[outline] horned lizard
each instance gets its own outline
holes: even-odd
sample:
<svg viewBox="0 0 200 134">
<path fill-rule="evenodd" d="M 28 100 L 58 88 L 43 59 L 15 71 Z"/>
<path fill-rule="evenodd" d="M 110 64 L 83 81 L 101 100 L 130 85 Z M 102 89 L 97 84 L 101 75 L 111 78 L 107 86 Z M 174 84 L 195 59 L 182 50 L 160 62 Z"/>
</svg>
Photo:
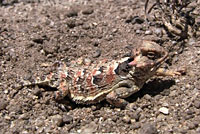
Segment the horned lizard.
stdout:
<svg viewBox="0 0 200 134">
<path fill-rule="evenodd" d="M 133 49 L 132 53 L 130 57 L 126 57 L 119 60 L 104 60 L 94 64 L 94 63 L 88 65 L 86 64 L 74 66 L 65 66 L 67 65 L 59 61 L 57 64 L 57 68 L 55 73 L 51 73 L 46 77 L 39 79 L 37 79 L 33 82 L 26 81 L 21 83 L 18 87 L 22 88 L 26 86 L 41 85 L 52 87 L 59 89 L 55 93 L 55 99 L 60 100 L 67 96 L 71 99 L 77 103 L 86 104 L 92 104 L 97 103 L 105 99 L 111 104 L 117 107 L 125 107 L 128 103 L 125 99 L 142 88 L 146 81 L 154 75 L 166 75 L 171 76 L 176 75 L 180 75 L 180 73 L 169 70 L 164 69 L 160 67 L 166 59 L 168 55 L 167 51 L 164 50 L 164 48 L 154 42 L 150 41 L 143 41 L 140 48 Z"/>
</svg>

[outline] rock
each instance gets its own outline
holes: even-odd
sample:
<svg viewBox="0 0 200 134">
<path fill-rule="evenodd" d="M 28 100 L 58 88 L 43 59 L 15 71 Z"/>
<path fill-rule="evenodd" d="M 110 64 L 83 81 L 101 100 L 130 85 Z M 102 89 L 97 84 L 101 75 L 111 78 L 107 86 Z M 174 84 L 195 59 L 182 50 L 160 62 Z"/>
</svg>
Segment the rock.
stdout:
<svg viewBox="0 0 200 134">
<path fill-rule="evenodd" d="M 141 30 L 137 29 L 136 32 L 136 34 L 140 34 L 141 32 Z"/>
<path fill-rule="evenodd" d="M 80 131 L 81 133 L 86 134 L 91 134 L 95 132 L 98 126 L 97 125 L 95 122 L 90 122 L 92 123 L 88 124 L 87 125 L 82 127 Z"/>
<path fill-rule="evenodd" d="M 101 55 L 101 51 L 102 50 L 98 49 L 93 53 L 93 57 L 96 58 L 100 56 Z"/>
<path fill-rule="evenodd" d="M 176 96 L 177 91 L 175 90 L 174 90 L 170 92 L 169 96 L 172 97 Z"/>
<path fill-rule="evenodd" d="M 188 42 L 189 45 L 193 46 L 196 42 L 194 38 L 190 38 Z"/>
<path fill-rule="evenodd" d="M 123 117 L 123 121 L 128 124 L 132 121 L 131 120 L 130 117 L 126 115 L 126 116 Z"/>
<path fill-rule="evenodd" d="M 67 124 L 68 124 L 73 121 L 73 117 L 69 115 L 65 114 L 63 116 L 63 122 Z"/>
<path fill-rule="evenodd" d="M 71 19 L 69 19 L 69 21 L 68 19 L 66 23 L 69 28 L 74 28 L 76 25 L 75 20 Z"/>
<path fill-rule="evenodd" d="M 164 102 L 162 104 L 163 107 L 168 107 L 170 105 L 168 103 Z"/>
<path fill-rule="evenodd" d="M 187 115 L 183 116 L 184 119 L 187 120 L 194 118 L 194 115 Z"/>
<path fill-rule="evenodd" d="M 131 117 L 131 119 L 135 119 L 135 121 L 139 121 L 141 115 L 139 111 L 137 111 L 130 115 Z"/>
<path fill-rule="evenodd" d="M 32 41 L 38 44 L 43 44 L 44 40 L 44 39 L 39 37 L 37 38 L 33 38 Z M 31 43 L 30 45 L 32 45 Z M 29 45 L 29 47 L 30 47 L 30 46 Z"/>
<path fill-rule="evenodd" d="M 176 45 L 177 43 L 177 41 L 172 41 L 172 45 Z"/>
<path fill-rule="evenodd" d="M 19 119 L 24 120 L 30 119 L 29 118 L 28 116 L 25 112 L 23 115 L 22 113 L 19 117 Z"/>
<path fill-rule="evenodd" d="M 144 94 L 144 98 L 147 100 L 150 100 L 151 98 L 151 96 L 147 94 L 145 96 Z"/>
<path fill-rule="evenodd" d="M 163 34 L 162 29 L 160 28 L 156 28 L 154 32 L 157 36 L 161 37 Z"/>
<path fill-rule="evenodd" d="M 119 118 L 119 117 L 115 115 L 113 116 L 112 117 L 112 121 L 116 122 Z"/>
<path fill-rule="evenodd" d="M 195 100 L 194 102 L 194 106 L 198 109 L 200 109 L 200 100 Z"/>
<path fill-rule="evenodd" d="M 151 35 L 152 33 L 152 31 L 150 30 L 146 30 L 145 33 L 145 35 Z"/>
<path fill-rule="evenodd" d="M 94 105 L 92 105 L 91 108 L 92 111 L 94 111 L 98 108 Z"/>
<path fill-rule="evenodd" d="M 138 109 L 137 108 L 136 104 L 134 103 L 130 103 L 127 105 L 127 109 L 134 110 Z"/>
<path fill-rule="evenodd" d="M 168 108 L 164 107 L 161 107 L 159 110 L 159 112 L 164 113 L 162 114 L 168 115 L 169 113 L 169 112 Z"/>
<path fill-rule="evenodd" d="M 40 127 L 45 125 L 45 123 L 43 119 L 41 119 L 39 118 L 35 120 L 35 125 L 36 127 Z"/>
<path fill-rule="evenodd" d="M 194 129 L 199 126 L 197 125 L 200 123 L 194 122 L 188 122 L 188 126 L 190 130 L 193 129 Z"/>
<path fill-rule="evenodd" d="M 92 60 L 88 58 L 85 58 L 84 61 L 85 66 L 86 65 L 90 65 L 92 62 Z"/>
<path fill-rule="evenodd" d="M 93 46 L 98 47 L 99 45 L 99 41 L 94 41 L 92 44 Z"/>
<path fill-rule="evenodd" d="M 195 112 L 193 110 L 187 109 L 189 110 L 186 110 L 187 115 L 193 115 Z"/>
<path fill-rule="evenodd" d="M 197 133 L 199 134 L 200 132 L 200 125 L 196 130 Z"/>
<path fill-rule="evenodd" d="M 144 19 L 138 16 L 134 16 L 132 23 L 133 24 L 137 23 L 138 24 L 142 24 L 144 21 Z"/>
<path fill-rule="evenodd" d="M 145 123 L 145 124 L 141 126 L 141 128 L 139 132 L 139 134 L 157 134 L 158 132 L 154 124 L 149 123 Z"/>
<path fill-rule="evenodd" d="M 37 85 L 36 87 L 32 92 L 34 95 L 39 96 L 41 93 L 41 91 Z"/>
<path fill-rule="evenodd" d="M 78 16 L 78 10 L 74 9 L 72 9 L 68 10 L 68 12 L 66 14 L 67 17 L 73 17 Z"/>
<path fill-rule="evenodd" d="M 87 15 L 92 14 L 94 10 L 93 9 L 92 7 L 89 7 L 85 8 L 83 11 L 82 9 L 82 14 Z"/>
<path fill-rule="evenodd" d="M 55 115 L 51 117 L 51 122 L 52 120 L 53 125 L 60 126 L 61 126 L 62 122 L 63 124 L 63 119 L 61 115 L 57 114 L 58 115 Z"/>
<path fill-rule="evenodd" d="M 8 104 L 5 100 L 0 100 L 0 110 L 1 110 L 5 109 Z"/>
<path fill-rule="evenodd" d="M 138 129 L 142 126 L 141 125 L 139 122 L 134 122 L 134 124 L 133 122 L 131 126 L 130 126 L 133 130 Z"/>
<path fill-rule="evenodd" d="M 138 16 L 128 16 L 126 20 L 124 21 L 127 23 L 137 24 L 135 23 L 139 24 L 142 24 L 144 21 L 145 20 Z"/>
<path fill-rule="evenodd" d="M 40 103 L 36 103 L 34 107 L 37 109 L 41 107 L 41 104 Z"/>
<path fill-rule="evenodd" d="M 160 122 L 164 121 L 166 118 L 166 116 L 162 114 L 159 114 L 157 117 L 157 121 Z"/>
<path fill-rule="evenodd" d="M 188 130 L 185 128 L 183 128 L 178 131 L 182 134 L 187 134 Z M 176 133 L 178 132 L 173 132 Z"/>
<path fill-rule="evenodd" d="M 54 50 L 49 44 L 45 44 L 43 47 L 43 49 L 46 55 L 51 54 L 55 53 L 54 52 Z"/>
</svg>

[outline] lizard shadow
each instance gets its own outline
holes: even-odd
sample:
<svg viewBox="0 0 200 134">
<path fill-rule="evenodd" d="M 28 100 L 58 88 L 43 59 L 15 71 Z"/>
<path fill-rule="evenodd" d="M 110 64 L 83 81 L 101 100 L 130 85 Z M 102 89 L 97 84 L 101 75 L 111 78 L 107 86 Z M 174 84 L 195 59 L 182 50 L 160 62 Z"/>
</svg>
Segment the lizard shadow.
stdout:
<svg viewBox="0 0 200 134">
<path fill-rule="evenodd" d="M 156 96 L 157 95 L 161 95 L 165 96 L 169 95 L 170 91 L 170 86 L 171 88 L 174 84 L 175 86 L 175 80 L 167 79 L 169 80 L 164 80 L 160 78 L 156 78 L 154 79 L 153 79 L 144 84 L 144 85 L 141 89 L 141 90 L 135 93 L 126 99 L 127 101 L 131 103 L 131 102 L 135 102 L 138 98 L 142 98 L 143 96 L 147 94 L 151 96 L 152 97 Z"/>
</svg>

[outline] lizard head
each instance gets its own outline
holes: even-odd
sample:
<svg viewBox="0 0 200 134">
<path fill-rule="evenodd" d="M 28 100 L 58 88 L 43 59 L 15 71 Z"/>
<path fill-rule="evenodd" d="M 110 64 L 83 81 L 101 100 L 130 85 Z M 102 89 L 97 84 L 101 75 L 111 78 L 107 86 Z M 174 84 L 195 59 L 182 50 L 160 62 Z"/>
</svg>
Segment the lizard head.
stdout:
<svg viewBox="0 0 200 134">
<path fill-rule="evenodd" d="M 162 64 L 167 58 L 168 54 L 168 52 L 164 50 L 165 49 L 156 43 L 151 41 L 143 41 L 143 42 L 140 48 L 133 49 L 131 58 L 133 59 L 127 64 L 130 66 L 131 66 L 135 67 L 133 72 L 133 76 L 136 77 L 140 78 L 141 77 L 150 77 L 156 73 L 156 71 Z"/>
</svg>

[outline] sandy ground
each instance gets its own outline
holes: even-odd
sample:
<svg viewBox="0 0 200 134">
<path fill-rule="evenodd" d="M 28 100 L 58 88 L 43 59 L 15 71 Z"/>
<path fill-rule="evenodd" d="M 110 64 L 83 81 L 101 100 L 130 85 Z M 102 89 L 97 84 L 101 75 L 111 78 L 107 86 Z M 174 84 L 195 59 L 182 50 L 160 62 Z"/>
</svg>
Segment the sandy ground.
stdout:
<svg viewBox="0 0 200 134">
<path fill-rule="evenodd" d="M 154 134 L 158 133 L 165 134 L 195 134 L 200 133 L 200 55 L 200 38 L 191 38 L 183 44 L 169 38 L 164 31 L 163 27 L 149 26 L 144 22 L 144 7 L 145 1 L 135 0 L 98 0 L 40 1 L 12 1 L 4 1 L 0 9 L 0 112 L 0 133 L 12 134 L 51 133 L 115 133 Z M 19 91 L 12 87 L 21 79 L 32 79 L 38 76 L 45 76 L 51 69 L 42 65 L 52 64 L 56 61 L 63 61 L 68 62 L 76 59 L 80 57 L 92 59 L 92 61 L 99 60 L 104 58 L 117 59 L 129 53 L 132 48 L 136 47 L 138 39 L 152 39 L 158 41 L 170 54 L 169 58 L 163 66 L 174 69 L 186 68 L 187 71 L 185 75 L 172 78 L 170 77 L 156 77 L 149 80 L 141 90 L 127 99 L 131 105 L 131 109 L 125 109 L 115 108 L 105 101 L 95 105 L 78 105 L 68 99 L 65 103 L 56 102 L 52 97 L 54 91 L 37 86 L 29 87 L 25 87 Z"/>
</svg>

